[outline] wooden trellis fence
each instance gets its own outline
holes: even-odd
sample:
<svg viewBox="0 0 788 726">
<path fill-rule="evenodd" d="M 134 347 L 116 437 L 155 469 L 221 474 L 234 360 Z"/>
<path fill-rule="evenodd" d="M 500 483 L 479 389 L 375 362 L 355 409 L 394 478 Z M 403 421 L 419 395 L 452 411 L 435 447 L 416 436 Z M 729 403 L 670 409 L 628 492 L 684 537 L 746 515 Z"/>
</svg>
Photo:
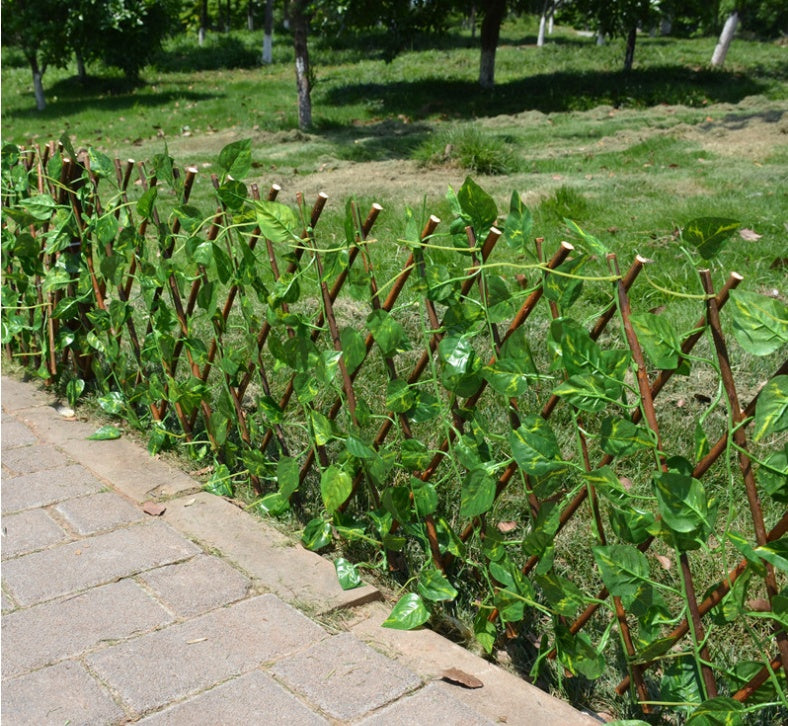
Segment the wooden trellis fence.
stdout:
<svg viewBox="0 0 788 726">
<path fill-rule="evenodd" d="M 349 202 L 342 241 L 320 246 L 317 231 L 328 198 L 321 193 L 310 207 L 298 196 L 295 211 L 277 202 L 277 185 L 265 194 L 232 178 L 243 175 L 243 145 L 223 154 L 221 174 L 211 174 L 213 212 L 204 214 L 205 197 L 193 201 L 197 169 L 179 170 L 165 154 L 155 158 L 152 167 L 51 145 L 31 150 L 3 149 L 3 339 L 8 355 L 76 397 L 92 381 L 105 408 L 149 430 L 152 451 L 178 438 L 194 450 L 202 447 L 232 472 L 246 471 L 266 510 L 277 513 L 315 489 L 325 509 L 307 525 L 304 542 L 318 550 L 337 535 L 376 542 L 385 563 L 414 543 L 424 552 L 413 606 L 455 600 L 465 586 L 480 605 L 474 631 L 488 647 L 500 622 L 511 636 L 521 629 L 546 632 L 536 661 L 558 658 L 568 672 L 593 679 L 602 673 L 610 628 L 617 627 L 626 674 L 616 691 L 632 691 L 647 712 L 661 697 L 658 677 L 679 679 L 674 664 L 693 664 L 697 699 L 746 702 L 756 694 L 785 708 L 787 516 L 784 454 L 762 453 L 785 430 L 786 361 L 777 361 L 766 386 L 743 402 L 733 376 L 729 345 L 719 316 L 744 279 L 734 272 L 717 291 L 708 269 L 701 270 L 697 322 L 684 337 L 664 332 L 660 316 L 631 312 L 631 292 L 648 261 L 638 255 L 622 275 L 616 257 L 587 237 L 543 259 L 543 240 L 515 245 L 514 228 L 528 230 L 515 201 L 505 228 L 506 255 L 497 250 L 503 234 L 485 214 L 486 196 L 468 181 L 458 199 L 462 222 L 447 226 L 431 215 L 419 230 L 412 219 L 399 240 L 372 237 L 382 207 L 374 203 L 366 214 Z M 704 427 L 716 404 L 699 411 L 692 434 L 674 421 L 666 435 L 656 400 L 700 355 L 716 376 L 727 417 L 708 441 Z M 757 641 L 743 668 L 722 656 L 727 622 L 736 622 Z M 588 329 L 571 318 L 584 284 L 600 291 Z M 784 351 L 786 322 L 777 320 L 769 353 Z M 590 260 L 603 272 L 582 278 L 579 270 Z M 497 274 L 518 264 L 528 277 Z M 654 566 L 674 555 L 677 569 Z M 746 499 L 748 522 L 741 520 L 740 501 Z M 752 421 L 759 441 L 752 454 Z"/>
</svg>

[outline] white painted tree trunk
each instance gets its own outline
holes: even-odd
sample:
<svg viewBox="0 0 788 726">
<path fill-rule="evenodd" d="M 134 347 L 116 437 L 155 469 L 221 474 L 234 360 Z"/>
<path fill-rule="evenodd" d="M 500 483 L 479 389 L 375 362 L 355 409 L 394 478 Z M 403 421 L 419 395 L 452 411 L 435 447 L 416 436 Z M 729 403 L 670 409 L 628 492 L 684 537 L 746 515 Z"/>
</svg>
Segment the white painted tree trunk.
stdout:
<svg viewBox="0 0 788 726">
<path fill-rule="evenodd" d="M 272 35 L 266 33 L 263 38 L 262 61 L 263 64 L 267 65 L 272 63 L 272 48 L 273 40 Z"/>
<path fill-rule="evenodd" d="M 264 32 L 262 58 L 262 64 L 272 64 L 273 27 L 273 0 L 267 0 L 265 9 L 264 22 Z"/>
<path fill-rule="evenodd" d="M 719 39 L 712 56 L 711 63 L 711 67 L 719 67 L 723 65 L 738 24 L 738 14 L 735 10 L 729 16 L 724 26 Z"/>
<path fill-rule="evenodd" d="M 538 32 L 537 43 L 537 47 L 541 47 L 544 45 L 546 22 L 546 15 L 547 14 L 543 13 L 540 18 L 539 28 Z"/>
<path fill-rule="evenodd" d="M 480 64 L 479 83 L 483 88 L 490 89 L 494 87 L 495 58 L 496 54 L 496 49 L 482 49 L 480 57 Z"/>
</svg>

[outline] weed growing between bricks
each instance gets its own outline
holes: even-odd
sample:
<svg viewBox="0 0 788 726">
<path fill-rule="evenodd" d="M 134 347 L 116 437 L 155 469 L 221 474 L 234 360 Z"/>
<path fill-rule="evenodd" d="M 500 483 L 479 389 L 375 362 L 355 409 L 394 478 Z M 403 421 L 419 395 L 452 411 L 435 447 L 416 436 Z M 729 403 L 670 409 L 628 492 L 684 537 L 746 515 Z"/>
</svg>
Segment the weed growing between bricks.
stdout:
<svg viewBox="0 0 788 726">
<path fill-rule="evenodd" d="M 146 433 L 151 454 L 176 447 L 212 470 L 205 488 L 223 497 L 253 491 L 248 508 L 267 516 L 300 518 L 304 545 L 333 557 L 341 587 L 356 587 L 365 572 L 381 573 L 402 587 L 386 627 L 454 629 L 492 655 L 508 647 L 527 677 L 584 705 L 612 704 L 619 713 L 653 721 L 703 723 L 786 718 L 788 523 L 786 305 L 756 292 L 740 274 L 723 274 L 726 242 L 740 227 L 736 220 L 711 216 L 690 220 L 674 242 L 683 284 L 673 285 L 644 257 L 624 260 L 568 218 L 561 222 L 571 240 L 549 250 L 517 191 L 505 211 L 471 178 L 447 194 L 448 219 L 408 209 L 397 237 L 374 235 L 381 207 L 346 202 L 342 235 L 320 236 L 327 196 L 281 203 L 276 185 L 265 191 L 250 181 L 251 141 L 230 143 L 219 155 L 211 208 L 190 202 L 198 172 L 178 166 L 165 150 L 148 165 L 110 159 L 94 148 L 78 155 L 66 140 L 31 149 L 3 146 L 3 342 L 7 355 L 77 404 L 90 396 L 113 420 L 93 436 L 115 438 L 128 426 Z M 555 197 L 555 215 L 579 202 L 567 191 Z M 658 310 L 645 306 L 655 290 L 665 302 Z"/>
</svg>

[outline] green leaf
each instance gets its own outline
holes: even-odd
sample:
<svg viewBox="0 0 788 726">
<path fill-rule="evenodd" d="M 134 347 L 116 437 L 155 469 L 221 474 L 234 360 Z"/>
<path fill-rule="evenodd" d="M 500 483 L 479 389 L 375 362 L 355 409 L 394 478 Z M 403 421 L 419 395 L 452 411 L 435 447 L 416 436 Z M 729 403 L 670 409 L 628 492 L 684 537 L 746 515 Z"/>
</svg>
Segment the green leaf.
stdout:
<svg viewBox="0 0 788 726">
<path fill-rule="evenodd" d="M 300 237 L 297 231 L 299 227 L 299 222 L 295 212 L 284 204 L 277 202 L 265 200 L 255 201 L 256 219 L 264 237 L 276 244 L 286 244 L 300 241 Z"/>
<path fill-rule="evenodd" d="M 248 194 L 246 185 L 239 181 L 233 179 L 225 181 L 218 189 L 217 193 L 221 201 L 229 210 L 238 211 L 242 209 L 246 201 Z"/>
<path fill-rule="evenodd" d="M 555 435 L 546 420 L 535 414 L 528 414 L 523 418 L 520 428 L 510 431 L 509 440 L 513 456 L 522 470 L 531 475 L 538 476 L 569 469 L 569 465 L 561 459 L 561 453 Z"/>
<path fill-rule="evenodd" d="M 435 567 L 428 566 L 421 572 L 417 586 L 419 594 L 425 599 L 435 602 L 440 601 L 453 601 L 457 596 L 458 592 L 451 584 L 447 578 Z"/>
<path fill-rule="evenodd" d="M 366 348 L 364 338 L 359 331 L 351 327 L 345 327 L 340 334 L 341 346 L 347 372 L 352 375 L 365 359 L 366 355 Z"/>
<path fill-rule="evenodd" d="M 596 376 L 589 374 L 584 375 L 575 375 L 571 376 L 554 390 L 555 394 L 564 398 L 575 407 L 581 410 L 593 413 L 601 411 L 607 406 L 609 397 L 603 381 Z"/>
<path fill-rule="evenodd" d="M 417 398 L 416 391 L 408 385 L 406 381 L 402 379 L 395 379 L 388 382 L 386 393 L 386 408 L 395 413 L 404 413 L 410 410 L 415 403 Z"/>
<path fill-rule="evenodd" d="M 331 421 L 324 415 L 318 411 L 310 409 L 309 414 L 316 446 L 323 446 L 334 437 Z"/>
<path fill-rule="evenodd" d="M 438 495 L 434 484 L 429 481 L 423 481 L 415 477 L 411 477 L 411 489 L 413 496 L 413 501 L 415 505 L 417 513 L 420 517 L 424 517 L 434 513 L 438 507 Z"/>
<path fill-rule="evenodd" d="M 520 195 L 513 190 L 510 202 L 509 213 L 506 219 L 504 229 L 504 240 L 509 247 L 518 251 L 523 252 L 530 247 L 531 240 L 530 239 L 533 223 L 533 218 L 529 210 L 524 204 Z"/>
<path fill-rule="evenodd" d="M 591 680 L 599 678 L 607 667 L 606 659 L 593 645 L 588 635 L 583 630 L 575 634 L 570 633 L 568 628 L 556 625 L 556 645 L 560 662 L 571 672 L 576 675 L 582 675 Z"/>
<path fill-rule="evenodd" d="M 524 598 L 517 593 L 507 589 L 501 589 L 495 594 L 494 603 L 499 613 L 500 621 L 516 623 L 523 620 L 525 609 L 525 603 Z"/>
<path fill-rule="evenodd" d="M 497 207 L 493 198 L 486 192 L 470 177 L 467 177 L 457 193 L 457 197 L 463 212 L 470 218 L 472 226 L 478 238 L 482 240 L 486 237 L 489 230 L 496 222 L 498 214 Z"/>
<path fill-rule="evenodd" d="M 125 401 L 123 394 L 116 391 L 114 391 L 101 396 L 98 400 L 99 405 L 103 411 L 112 415 L 120 415 L 124 409 Z"/>
<path fill-rule="evenodd" d="M 87 437 L 88 440 L 111 440 L 121 438 L 122 432 L 118 427 L 111 425 L 105 425 L 97 429 L 94 433 Z"/>
<path fill-rule="evenodd" d="M 694 246 L 703 259 L 708 260 L 716 256 L 725 241 L 734 234 L 738 227 L 739 222 L 733 219 L 717 217 L 702 217 L 691 220 L 681 231 L 682 240 Z"/>
<path fill-rule="evenodd" d="M 334 560 L 335 569 L 340 586 L 344 590 L 350 590 L 358 587 L 363 583 L 356 567 L 345 559 L 340 557 Z"/>
<path fill-rule="evenodd" d="M 78 378 L 73 378 L 68 381 L 66 388 L 66 394 L 69 404 L 72 408 L 75 407 L 77 401 L 85 388 L 85 380 Z"/>
<path fill-rule="evenodd" d="M 631 315 L 631 321 L 639 342 L 645 354 L 658 369 L 672 370 L 678 367 L 680 355 L 681 343 L 678 335 L 670 322 L 666 317 L 646 312 Z"/>
<path fill-rule="evenodd" d="M 777 451 L 768 456 L 758 470 L 758 484 L 767 494 L 779 502 L 788 503 L 788 442 L 781 450 Z"/>
<path fill-rule="evenodd" d="M 424 624 L 429 619 L 430 614 L 419 595 L 415 593 L 408 593 L 399 600 L 391 612 L 386 620 L 382 623 L 382 627 L 403 630 L 411 630 Z"/>
<path fill-rule="evenodd" d="M 746 706 L 730 697 L 717 697 L 705 701 L 692 712 L 686 722 L 686 726 L 743 726 L 744 722 L 743 712 Z"/>
<path fill-rule="evenodd" d="M 471 518 L 482 514 L 488 511 L 494 503 L 496 487 L 496 480 L 483 469 L 475 469 L 470 471 L 463 484 L 462 489 L 460 509 L 460 516 Z"/>
<path fill-rule="evenodd" d="M 113 162 L 107 155 L 91 147 L 88 152 L 90 167 L 90 171 L 97 176 L 102 178 L 115 179 L 115 168 Z"/>
<path fill-rule="evenodd" d="M 788 375 L 780 375 L 770 380 L 761 390 L 757 400 L 755 413 L 753 438 L 757 441 L 766 436 L 778 433 L 788 429 Z"/>
<path fill-rule="evenodd" d="M 229 175 L 237 179 L 243 179 L 249 172 L 251 168 L 251 139 L 244 139 L 227 144 L 220 152 L 218 160 L 219 166 Z"/>
<path fill-rule="evenodd" d="M 682 704 L 689 704 L 700 703 L 702 699 L 701 693 L 700 676 L 697 665 L 692 657 L 688 655 L 682 655 L 667 660 L 660 686 L 660 700 L 669 703 Z M 686 705 L 678 708 L 687 711 Z"/>
<path fill-rule="evenodd" d="M 400 323 L 393 318 L 387 311 L 380 309 L 372 312 L 368 317 L 366 322 L 367 326 L 384 357 L 391 357 L 400 351 L 408 349 L 406 332 Z"/>
<path fill-rule="evenodd" d="M 48 221 L 53 215 L 57 207 L 55 200 L 50 195 L 39 194 L 20 201 L 23 208 L 35 219 L 41 221 Z"/>
<path fill-rule="evenodd" d="M 220 464 L 215 469 L 212 475 L 203 487 L 203 489 L 215 495 L 219 496 L 232 497 L 234 493 L 232 479 L 230 472 L 226 465 Z"/>
<path fill-rule="evenodd" d="M 601 259 L 605 258 L 609 251 L 607 247 L 594 236 L 584 231 L 573 221 L 564 217 L 564 222 L 572 233 L 574 233 L 580 241 L 580 246 L 588 253 L 596 256 Z"/>
<path fill-rule="evenodd" d="M 617 418 L 605 418 L 602 423 L 600 434 L 600 446 L 605 453 L 615 456 L 626 456 L 642 448 L 654 445 L 653 444 L 649 429 L 635 424 L 628 420 Z"/>
<path fill-rule="evenodd" d="M 301 542 L 308 549 L 312 551 L 318 551 L 332 542 L 332 532 L 331 523 L 321 518 L 315 518 L 307 524 L 302 535 Z"/>
<path fill-rule="evenodd" d="M 137 213 L 141 215 L 144 218 L 149 219 L 152 217 L 158 192 L 158 187 L 151 187 L 141 195 L 137 201 L 136 207 Z"/>
<path fill-rule="evenodd" d="M 757 356 L 769 355 L 782 347 L 788 340 L 788 307 L 779 300 L 753 292 L 732 290 L 730 296 L 734 311 L 733 324 L 733 333 L 740 346 L 746 351 Z"/>
<path fill-rule="evenodd" d="M 299 466 L 297 460 L 290 457 L 284 456 L 277 462 L 276 476 L 279 492 L 285 499 L 289 499 L 292 494 L 298 489 L 299 483 Z"/>
<path fill-rule="evenodd" d="M 607 546 L 599 546 L 592 548 L 594 559 L 599 567 L 603 582 L 612 596 L 622 598 L 625 607 L 629 608 L 647 582 L 650 575 L 648 561 L 645 555 L 634 546 L 622 545 L 611 545 Z"/>
<path fill-rule="evenodd" d="M 322 498 L 327 511 L 332 514 L 345 502 L 352 492 L 352 477 L 346 472 L 335 465 L 331 465 L 322 472 L 320 485 Z"/>
<path fill-rule="evenodd" d="M 689 534 L 700 533 L 704 528 L 708 528 L 709 507 L 704 488 L 700 481 L 690 476 L 674 472 L 661 472 L 654 477 L 654 484 L 660 513 L 666 525 L 675 532 Z"/>
<path fill-rule="evenodd" d="M 788 573 L 788 536 L 784 536 L 780 539 L 758 547 L 754 549 L 755 554 L 781 571 Z"/>
</svg>

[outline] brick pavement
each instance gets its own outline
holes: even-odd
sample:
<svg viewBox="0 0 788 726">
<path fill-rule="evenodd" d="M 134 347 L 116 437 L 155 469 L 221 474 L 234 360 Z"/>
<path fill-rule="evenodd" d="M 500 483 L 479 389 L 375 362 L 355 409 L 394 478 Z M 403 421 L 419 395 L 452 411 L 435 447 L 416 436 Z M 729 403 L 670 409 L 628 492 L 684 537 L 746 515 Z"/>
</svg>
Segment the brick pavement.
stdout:
<svg viewBox="0 0 788 726">
<path fill-rule="evenodd" d="M 29 384 L 2 377 L 2 399 L 2 721 L 5 726 L 145 723 L 150 725 L 325 724 L 537 724 L 544 726 L 598 723 L 594 720 L 430 631 L 400 632 L 379 627 L 391 608 L 377 589 L 367 585 L 345 593 L 338 585 L 332 564 L 225 500 L 200 491 L 200 484 L 129 440 L 87 441 L 97 426 L 63 417 L 48 394 Z M 481 679 L 485 686 L 471 691 L 440 680 L 442 670 L 457 667 Z M 141 506 L 150 500 L 166 505 L 160 518 L 145 515 Z"/>
</svg>

